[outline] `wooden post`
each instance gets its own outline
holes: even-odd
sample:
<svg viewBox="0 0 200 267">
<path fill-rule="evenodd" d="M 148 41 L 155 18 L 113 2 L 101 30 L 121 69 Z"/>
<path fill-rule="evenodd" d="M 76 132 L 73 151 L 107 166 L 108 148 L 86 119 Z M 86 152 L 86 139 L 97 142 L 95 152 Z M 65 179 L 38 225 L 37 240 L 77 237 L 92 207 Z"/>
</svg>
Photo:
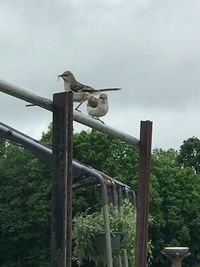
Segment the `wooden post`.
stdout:
<svg viewBox="0 0 200 267">
<path fill-rule="evenodd" d="M 148 221 L 149 199 L 149 187 L 150 165 L 151 154 L 152 132 L 152 122 L 148 121 L 141 121 L 140 132 L 139 155 L 139 175 L 138 179 L 137 202 L 137 211 L 136 234 L 136 267 L 147 267 L 147 255 L 148 233 Z"/>
<path fill-rule="evenodd" d="M 72 174 L 73 140 L 73 96 L 72 92 L 54 94 L 53 99 L 53 164 L 52 191 L 52 217 L 51 240 L 51 267 L 71 267 L 72 245 Z"/>
</svg>

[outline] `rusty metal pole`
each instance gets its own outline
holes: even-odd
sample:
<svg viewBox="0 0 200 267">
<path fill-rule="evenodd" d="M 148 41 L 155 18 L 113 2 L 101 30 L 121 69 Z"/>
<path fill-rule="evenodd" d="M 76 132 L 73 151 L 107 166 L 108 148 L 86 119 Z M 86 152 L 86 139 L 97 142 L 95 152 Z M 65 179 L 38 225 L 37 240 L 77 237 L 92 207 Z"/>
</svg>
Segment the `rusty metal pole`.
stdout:
<svg viewBox="0 0 200 267">
<path fill-rule="evenodd" d="M 151 154 L 152 132 L 152 121 L 141 121 L 140 130 L 139 156 L 139 175 L 138 179 L 137 202 L 137 210 L 136 233 L 136 267 L 147 267 L 147 254 L 148 232 L 148 222 L 149 200 L 149 187 L 150 165 Z"/>
<path fill-rule="evenodd" d="M 72 133 L 73 135 L 73 97 L 72 92 L 56 93 L 53 97 L 53 166 L 52 189 L 52 217 L 51 240 L 51 267 L 71 267 L 72 245 L 72 174 L 73 140 Z"/>
</svg>

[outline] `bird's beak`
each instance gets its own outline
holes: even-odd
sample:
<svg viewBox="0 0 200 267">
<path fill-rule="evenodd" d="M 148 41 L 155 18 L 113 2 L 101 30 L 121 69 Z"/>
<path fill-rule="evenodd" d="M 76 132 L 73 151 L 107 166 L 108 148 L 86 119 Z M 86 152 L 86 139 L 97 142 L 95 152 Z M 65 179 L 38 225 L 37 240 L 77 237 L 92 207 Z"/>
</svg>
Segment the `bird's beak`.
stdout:
<svg viewBox="0 0 200 267">
<path fill-rule="evenodd" d="M 61 75 L 57 75 L 58 79 L 57 80 L 58 82 L 61 76 L 62 78 L 62 73 Z"/>
</svg>

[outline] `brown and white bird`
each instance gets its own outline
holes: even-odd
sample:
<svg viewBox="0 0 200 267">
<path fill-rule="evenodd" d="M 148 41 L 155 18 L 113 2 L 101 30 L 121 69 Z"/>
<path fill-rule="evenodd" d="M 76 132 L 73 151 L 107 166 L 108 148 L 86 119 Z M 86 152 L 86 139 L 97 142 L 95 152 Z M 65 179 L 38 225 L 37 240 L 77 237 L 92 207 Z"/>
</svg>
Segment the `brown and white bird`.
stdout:
<svg viewBox="0 0 200 267">
<path fill-rule="evenodd" d="M 59 75 L 57 76 L 60 77 L 64 80 L 64 88 L 66 92 L 71 91 L 73 91 L 73 98 L 74 102 L 80 102 L 80 104 L 76 107 L 76 111 L 78 109 L 83 102 L 88 100 L 89 99 L 91 95 L 97 95 L 101 93 L 101 92 L 110 91 L 116 91 L 122 89 L 120 88 L 112 88 L 98 89 L 94 89 L 93 87 L 85 85 L 79 82 L 75 79 L 75 77 L 72 72 L 68 71 L 66 71 Z"/>
<path fill-rule="evenodd" d="M 95 118 L 101 121 L 99 118 L 100 117 L 102 117 L 106 115 L 109 109 L 108 99 L 107 94 L 103 93 L 102 92 L 99 96 L 99 98 L 95 98 L 94 96 L 90 96 L 87 103 L 87 113 L 94 118 Z"/>
</svg>

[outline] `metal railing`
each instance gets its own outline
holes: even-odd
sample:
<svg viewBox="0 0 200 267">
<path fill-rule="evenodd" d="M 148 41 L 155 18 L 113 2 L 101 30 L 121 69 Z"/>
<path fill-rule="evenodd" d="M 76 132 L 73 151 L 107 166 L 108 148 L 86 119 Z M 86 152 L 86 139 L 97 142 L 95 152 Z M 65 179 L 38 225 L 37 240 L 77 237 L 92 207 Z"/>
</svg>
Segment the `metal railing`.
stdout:
<svg viewBox="0 0 200 267">
<path fill-rule="evenodd" d="M 47 98 L 41 97 L 21 87 L 2 80 L 0 80 L 0 91 L 7 94 L 36 105 L 53 112 L 53 165 L 53 177 L 52 182 L 53 186 L 52 203 L 53 208 L 52 213 L 52 235 L 53 239 L 52 248 L 52 267 L 71 267 L 71 262 L 70 255 L 71 245 L 69 240 L 71 240 L 71 201 L 70 197 L 72 192 L 72 188 L 71 184 L 72 178 L 72 165 L 75 163 L 72 160 L 72 126 L 73 120 L 90 127 L 117 138 L 129 144 L 139 147 L 139 173 L 138 178 L 137 201 L 136 252 L 136 267 L 146 267 L 147 257 L 148 221 L 149 197 L 149 186 L 150 164 L 151 152 L 152 130 L 152 121 L 141 121 L 140 128 L 140 140 L 134 137 L 111 127 L 72 109 L 72 92 L 54 94 L 53 101 Z M 19 137 L 19 134 L 15 132 L 12 137 L 15 143 Z M 33 150 L 41 157 L 39 150 L 39 143 Z M 64 209 L 64 213 L 60 215 L 56 210 L 58 206 L 62 212 Z M 2 131 L 6 132 L 5 125 L 1 125 Z M 58 228 L 62 229 L 62 235 L 57 230 Z M 66 192 L 61 188 L 66 187 Z M 27 137 L 24 134 L 22 139 Z M 62 236 L 62 240 L 58 239 Z M 68 205 L 66 209 L 66 202 Z M 111 267 L 111 261 L 109 267 Z M 46 155 L 48 155 L 48 150 Z M 66 249 L 67 242 L 67 251 Z"/>
</svg>

